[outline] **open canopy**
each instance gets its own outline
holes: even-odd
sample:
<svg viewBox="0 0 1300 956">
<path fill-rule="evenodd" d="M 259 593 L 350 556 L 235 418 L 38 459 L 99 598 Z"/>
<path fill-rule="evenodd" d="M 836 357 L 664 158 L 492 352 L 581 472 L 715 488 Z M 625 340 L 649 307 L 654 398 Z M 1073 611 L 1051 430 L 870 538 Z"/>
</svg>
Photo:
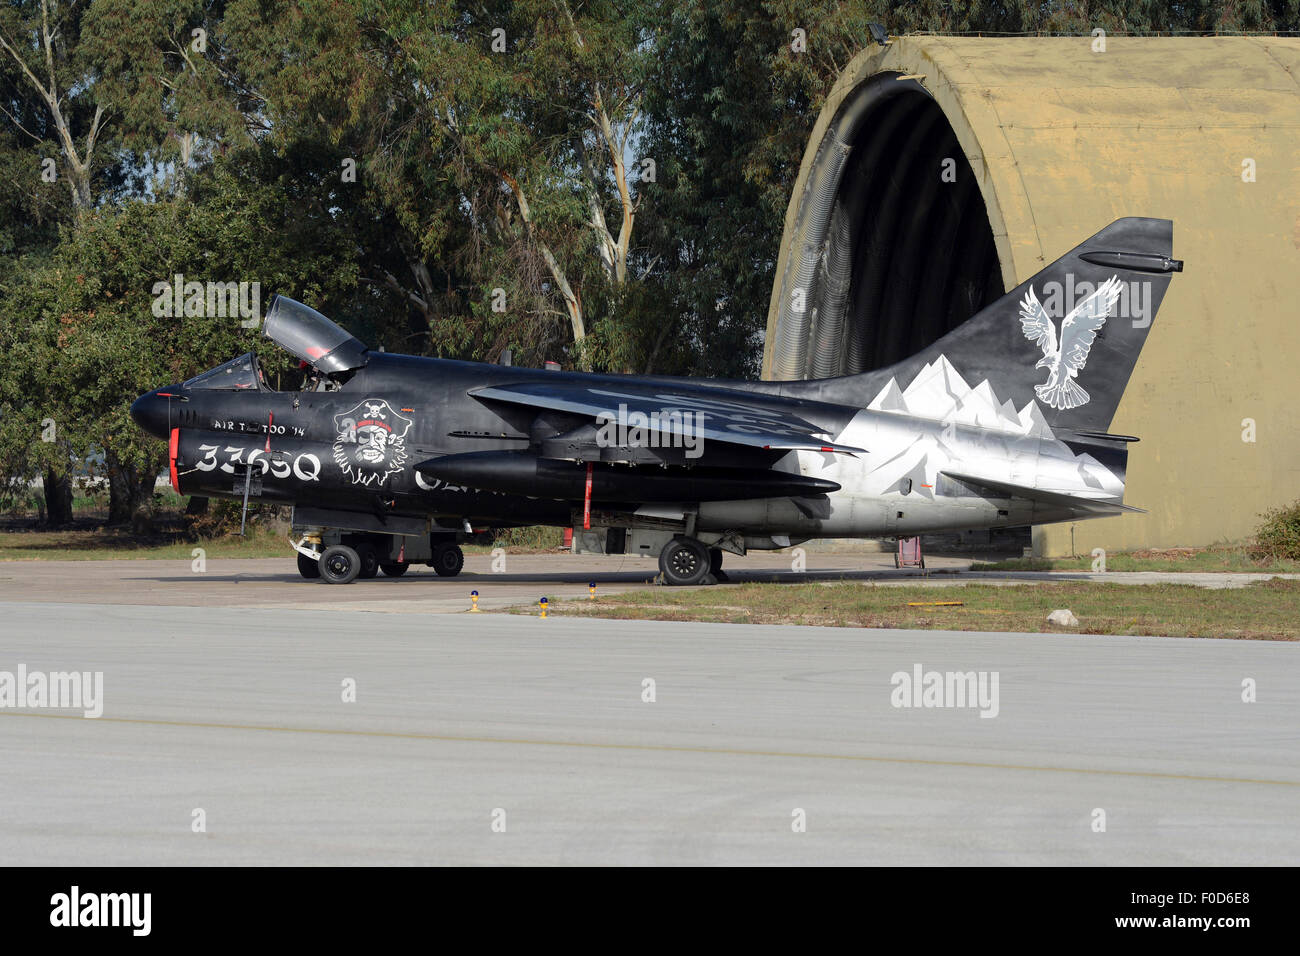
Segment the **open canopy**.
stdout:
<svg viewBox="0 0 1300 956">
<path fill-rule="evenodd" d="M 296 301 L 278 294 L 270 303 L 263 326 L 264 334 L 290 353 L 329 374 L 341 372 L 364 366 L 368 360 L 367 347 L 345 330 L 320 313 Z"/>
</svg>

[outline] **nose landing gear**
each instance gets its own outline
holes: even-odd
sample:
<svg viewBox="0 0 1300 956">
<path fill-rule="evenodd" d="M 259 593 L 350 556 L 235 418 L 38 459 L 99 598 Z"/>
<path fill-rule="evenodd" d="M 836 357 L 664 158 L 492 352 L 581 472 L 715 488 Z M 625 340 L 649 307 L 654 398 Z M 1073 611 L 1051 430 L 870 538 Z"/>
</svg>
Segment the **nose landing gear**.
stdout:
<svg viewBox="0 0 1300 956">
<path fill-rule="evenodd" d="M 319 561 L 320 578 L 328 584 L 348 584 L 355 580 L 362 570 L 362 561 L 357 551 L 346 545 L 335 545 L 325 549 Z"/>
<path fill-rule="evenodd" d="M 312 580 L 319 579 L 321 575 L 320 570 L 319 560 L 299 553 L 297 556 L 297 567 L 300 574 L 304 579 Z"/>
<path fill-rule="evenodd" d="M 342 531 L 326 529 L 312 529 L 293 545 L 297 553 L 297 569 L 304 579 L 323 581 L 330 584 L 347 584 L 359 579 L 372 579 L 382 572 L 386 577 L 395 578 L 404 575 L 412 564 L 427 564 L 441 577 L 454 577 L 462 571 L 465 560 L 463 551 L 456 541 L 457 533 L 435 533 L 423 538 L 390 534 Z"/>
</svg>

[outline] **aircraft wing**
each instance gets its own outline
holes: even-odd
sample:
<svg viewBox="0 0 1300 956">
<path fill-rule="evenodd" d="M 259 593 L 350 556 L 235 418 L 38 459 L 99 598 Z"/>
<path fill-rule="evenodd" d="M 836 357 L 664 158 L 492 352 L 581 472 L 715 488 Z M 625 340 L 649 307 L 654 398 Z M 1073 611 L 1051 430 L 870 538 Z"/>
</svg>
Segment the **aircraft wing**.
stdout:
<svg viewBox="0 0 1300 956">
<path fill-rule="evenodd" d="M 1092 499 L 1073 494 L 1054 492 L 998 480 L 946 471 L 941 474 L 968 484 L 981 486 L 1009 497 L 1018 498 L 1054 506 L 1062 506 L 1085 511 L 1097 516 L 1130 513 L 1146 514 L 1145 510 L 1107 499 Z"/>
<path fill-rule="evenodd" d="M 476 398 L 590 416 L 598 422 L 609 420 L 624 422 L 637 412 L 646 419 L 644 424 L 638 418 L 630 424 L 670 434 L 679 433 L 684 426 L 696 438 L 768 450 L 790 451 L 805 450 L 848 454 L 865 452 L 861 448 L 838 444 L 817 426 L 786 409 L 742 393 L 724 393 L 648 383 L 637 388 L 617 385 L 584 385 L 564 382 L 531 382 L 502 386 L 485 386 L 468 390 Z"/>
</svg>

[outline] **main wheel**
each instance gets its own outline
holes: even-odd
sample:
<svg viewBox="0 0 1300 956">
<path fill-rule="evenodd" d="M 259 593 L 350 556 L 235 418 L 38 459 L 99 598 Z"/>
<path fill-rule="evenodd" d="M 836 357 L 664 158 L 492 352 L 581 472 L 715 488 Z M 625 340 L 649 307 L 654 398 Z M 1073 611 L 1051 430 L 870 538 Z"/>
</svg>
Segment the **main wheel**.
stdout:
<svg viewBox="0 0 1300 956">
<path fill-rule="evenodd" d="M 723 550 L 719 548 L 709 549 L 709 573 L 714 577 L 715 581 L 721 582 L 729 580 L 722 570 L 723 558 Z"/>
<path fill-rule="evenodd" d="M 458 546 L 453 544 L 438 545 L 434 550 L 430 564 L 439 576 L 453 577 L 459 574 L 464 564 L 464 557 L 462 549 Z"/>
<path fill-rule="evenodd" d="M 677 537 L 666 545 L 660 555 L 659 561 L 660 569 L 666 583 L 675 586 L 693 586 L 701 583 L 710 571 L 710 555 L 705 546 L 694 538 Z"/>
<path fill-rule="evenodd" d="M 379 565 L 381 571 L 388 577 L 399 577 L 406 573 L 409 568 L 409 562 L 384 562 Z"/>
<path fill-rule="evenodd" d="M 335 545 L 325 550 L 319 562 L 320 575 L 322 580 L 330 584 L 349 584 L 356 579 L 361 569 L 361 560 L 356 550 L 344 545 Z"/>
<path fill-rule="evenodd" d="M 305 579 L 313 580 L 320 578 L 321 574 L 319 561 L 299 553 L 297 556 L 297 565 L 300 575 Z"/>
<path fill-rule="evenodd" d="M 356 548 L 360 561 L 359 579 L 372 579 L 376 577 L 380 570 L 378 556 L 373 546 L 366 544 L 361 544 Z"/>
</svg>

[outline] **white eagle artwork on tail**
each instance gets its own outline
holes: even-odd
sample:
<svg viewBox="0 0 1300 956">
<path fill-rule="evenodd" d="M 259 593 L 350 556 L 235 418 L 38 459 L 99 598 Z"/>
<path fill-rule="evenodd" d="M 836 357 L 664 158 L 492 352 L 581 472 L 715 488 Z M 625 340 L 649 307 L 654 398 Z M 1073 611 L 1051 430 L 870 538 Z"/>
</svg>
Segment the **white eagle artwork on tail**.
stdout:
<svg viewBox="0 0 1300 956">
<path fill-rule="evenodd" d="M 1047 368 L 1050 372 L 1047 382 L 1034 387 L 1038 398 L 1047 406 L 1060 410 L 1073 409 L 1090 401 L 1089 393 L 1072 380 L 1085 366 L 1090 350 L 1098 332 L 1105 323 L 1117 300 L 1123 284 L 1116 275 L 1099 285 L 1095 292 L 1085 298 L 1062 319 L 1059 341 L 1054 323 L 1036 296 L 1032 285 L 1021 301 L 1020 319 L 1024 336 L 1042 349 L 1043 357 L 1034 368 Z"/>
</svg>

